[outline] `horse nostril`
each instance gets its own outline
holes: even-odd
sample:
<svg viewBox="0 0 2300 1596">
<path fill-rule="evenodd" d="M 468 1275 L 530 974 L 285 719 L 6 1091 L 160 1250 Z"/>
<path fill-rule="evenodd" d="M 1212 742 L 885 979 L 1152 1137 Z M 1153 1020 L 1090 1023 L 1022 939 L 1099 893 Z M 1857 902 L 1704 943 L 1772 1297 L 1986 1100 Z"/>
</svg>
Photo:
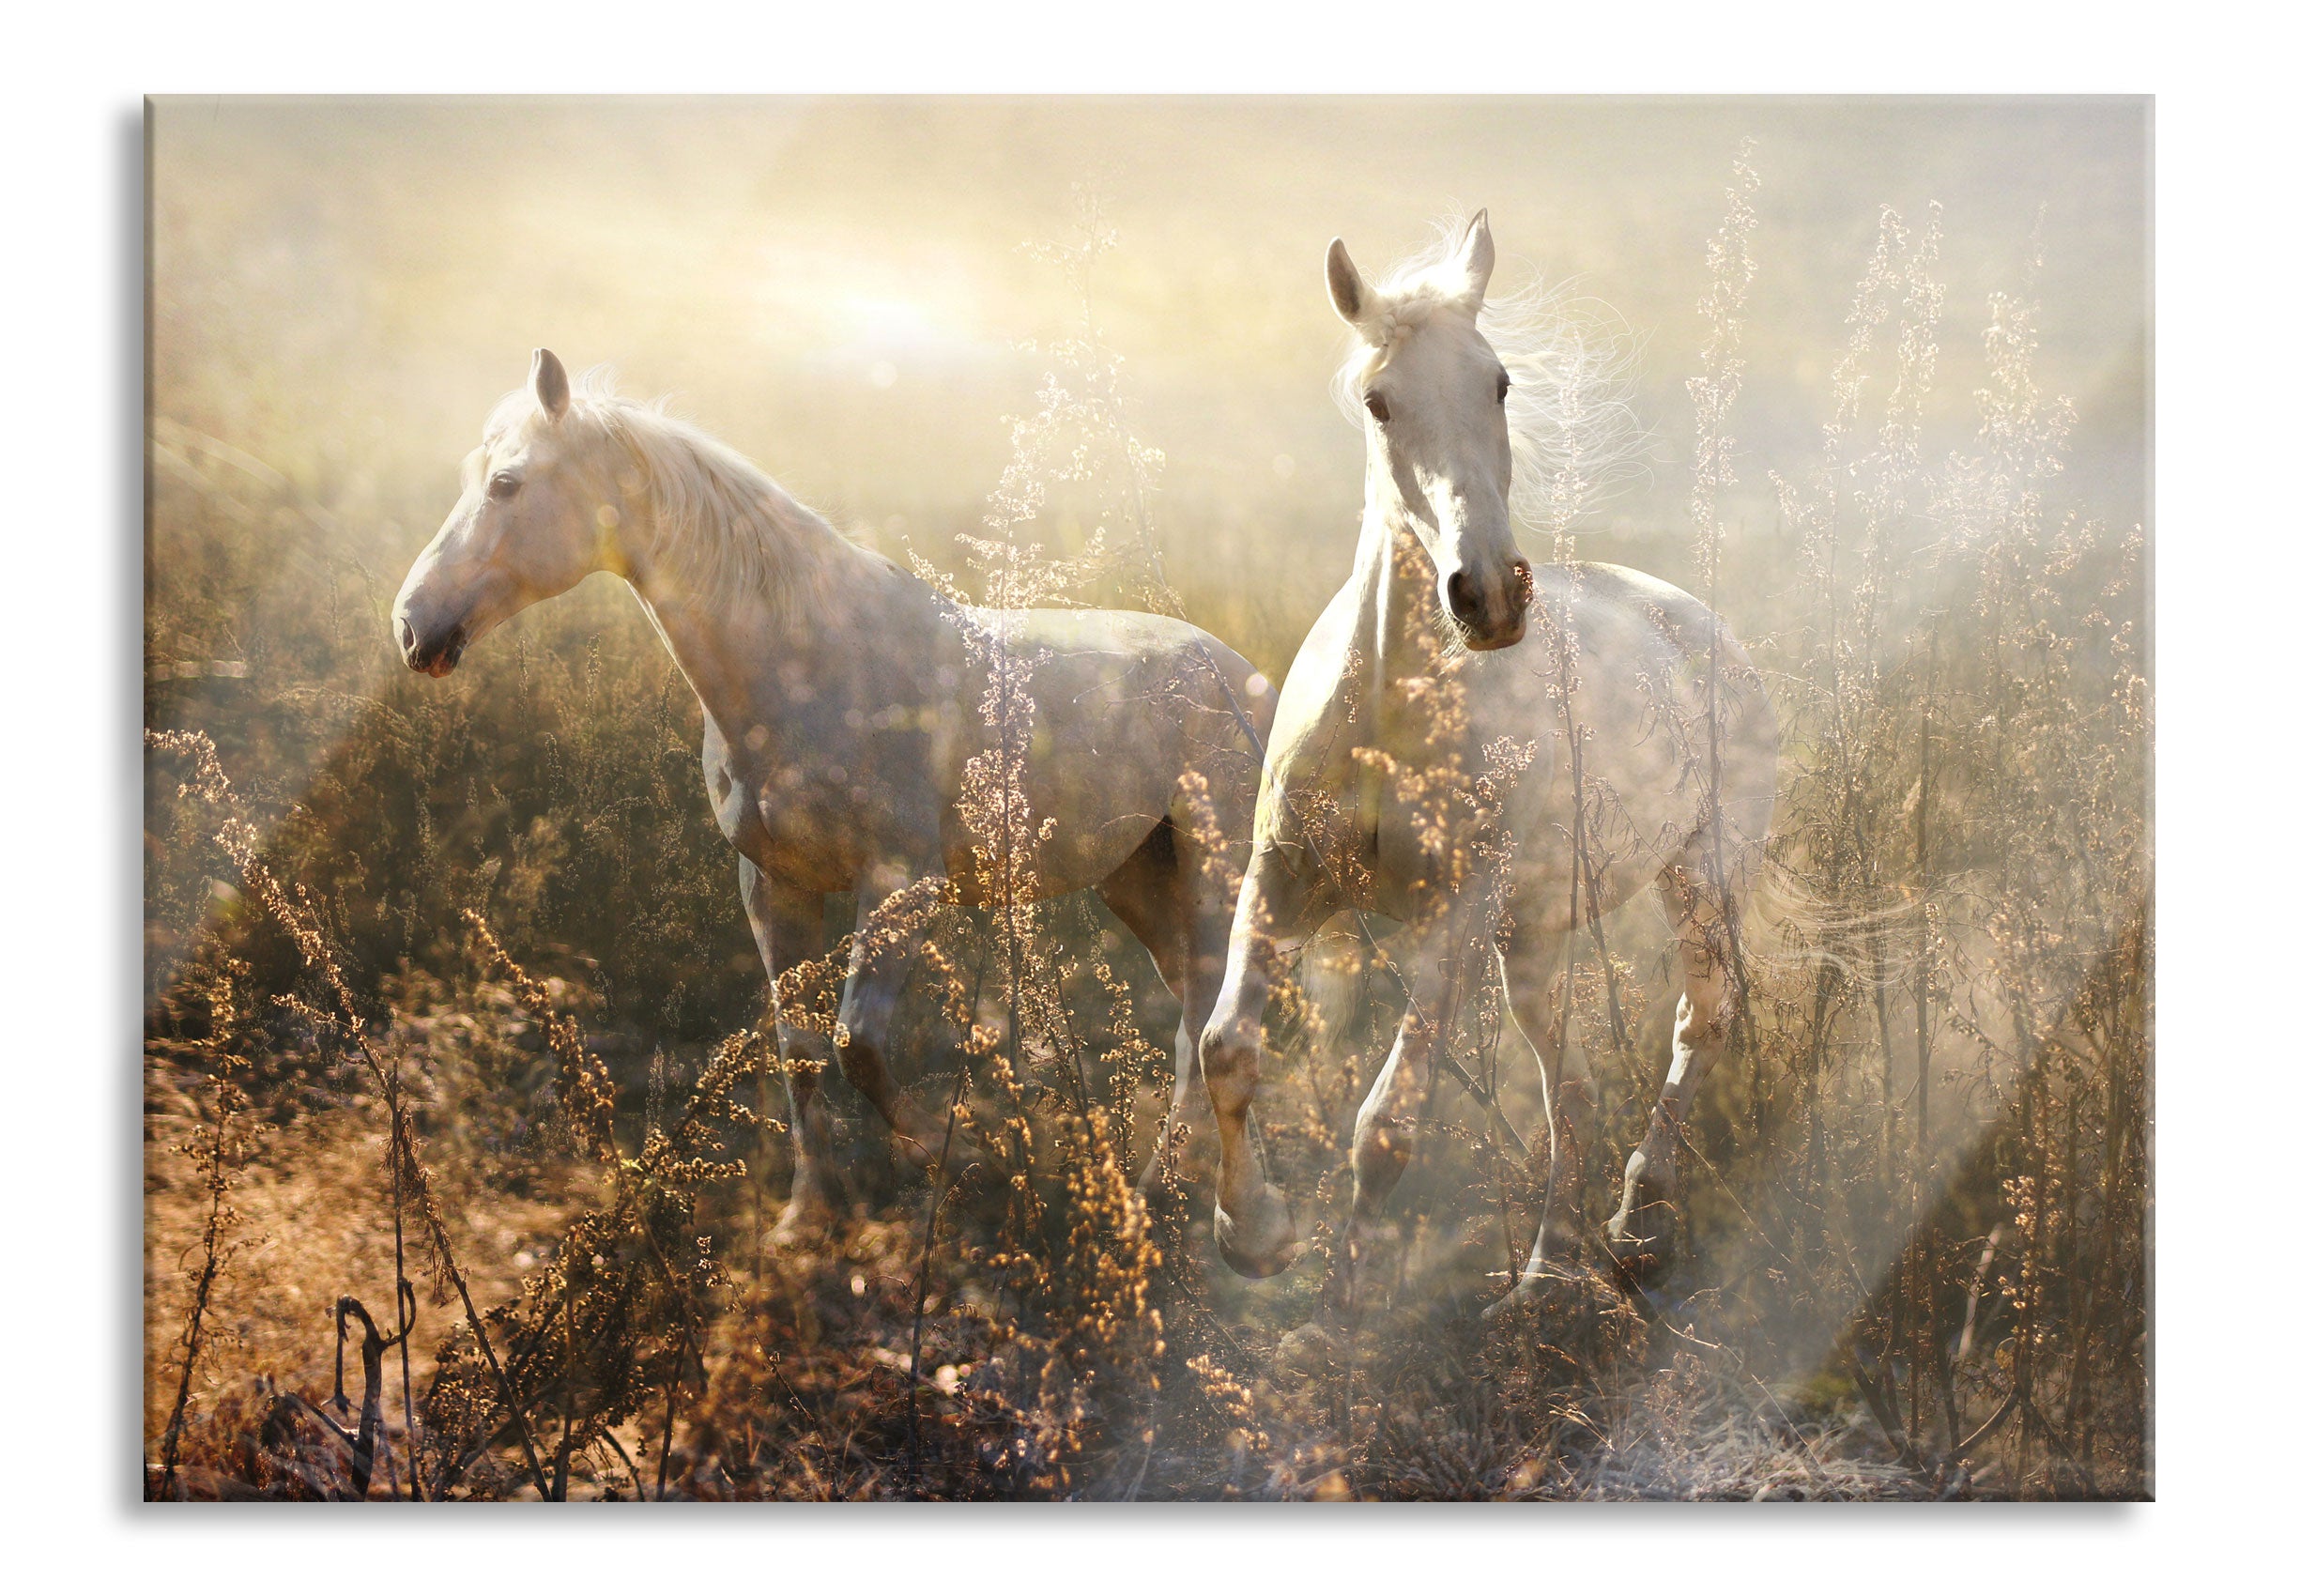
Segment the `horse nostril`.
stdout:
<svg viewBox="0 0 2300 1596">
<path fill-rule="evenodd" d="M 1466 573 L 1458 571 L 1447 579 L 1447 599 L 1449 609 L 1456 618 L 1463 621 L 1470 621 L 1478 607 L 1472 586 Z"/>
<path fill-rule="evenodd" d="M 398 644 L 405 657 L 412 658 L 415 646 L 415 639 L 411 624 L 406 617 L 400 617 L 396 622 L 396 634 Z"/>
</svg>

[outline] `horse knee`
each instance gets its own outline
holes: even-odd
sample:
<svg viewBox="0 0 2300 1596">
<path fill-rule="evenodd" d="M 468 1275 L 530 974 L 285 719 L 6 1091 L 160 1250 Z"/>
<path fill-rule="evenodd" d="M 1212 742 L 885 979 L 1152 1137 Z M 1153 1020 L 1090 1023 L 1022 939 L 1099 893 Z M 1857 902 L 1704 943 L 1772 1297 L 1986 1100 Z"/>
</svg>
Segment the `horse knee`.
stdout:
<svg viewBox="0 0 2300 1596">
<path fill-rule="evenodd" d="M 888 1087 L 894 1012 L 892 994 L 851 993 L 840 1008 L 837 1026 L 832 1039 L 839 1069 L 848 1082 L 872 1100 L 880 1100 Z"/>
<path fill-rule="evenodd" d="M 1416 1137 L 1411 1123 L 1386 1113 L 1360 1113 L 1352 1143 L 1351 1161 L 1356 1189 L 1355 1206 L 1357 1213 L 1369 1217 L 1377 1213 L 1410 1164 L 1415 1151 Z"/>
<path fill-rule="evenodd" d="M 868 1098 L 876 1097 L 876 1085 L 885 1077 L 884 1053 L 881 1040 L 867 1030 L 842 1025 L 835 1051 L 836 1065 L 846 1082 Z"/>
<path fill-rule="evenodd" d="M 1710 1058 L 1723 1050 L 1733 1016 L 1729 1003 L 1721 994 L 1697 1002 L 1689 997 L 1681 1000 L 1672 1038 L 1674 1048 L 1680 1053 Z"/>
<path fill-rule="evenodd" d="M 1633 1196 L 1639 1201 L 1666 1201 L 1675 1198 L 1678 1186 L 1678 1174 L 1674 1158 L 1667 1149 L 1657 1151 L 1642 1144 L 1631 1153 L 1624 1166 L 1623 1184 L 1625 1194 Z"/>
<path fill-rule="evenodd" d="M 1624 1166 L 1620 1204 L 1605 1228 L 1607 1241 L 1623 1260 L 1642 1267 L 1664 1264 L 1672 1251 L 1677 1174 L 1674 1158 L 1643 1145 L 1632 1153 Z"/>
<path fill-rule="evenodd" d="M 1168 1175 L 1190 1183 L 1213 1174 L 1219 1170 L 1219 1138 L 1200 1061 L 1198 1036 L 1186 1019 L 1174 1036 L 1174 1079 L 1167 1128 L 1143 1168 L 1141 1185 L 1150 1187 Z"/>
<path fill-rule="evenodd" d="M 1218 1018 L 1203 1034 L 1198 1051 L 1199 1067 L 1209 1097 L 1219 1113 L 1228 1115 L 1243 1113 L 1250 1107 L 1259 1085 L 1261 1051 L 1259 1026 L 1239 1019 L 1225 1021 Z"/>
</svg>

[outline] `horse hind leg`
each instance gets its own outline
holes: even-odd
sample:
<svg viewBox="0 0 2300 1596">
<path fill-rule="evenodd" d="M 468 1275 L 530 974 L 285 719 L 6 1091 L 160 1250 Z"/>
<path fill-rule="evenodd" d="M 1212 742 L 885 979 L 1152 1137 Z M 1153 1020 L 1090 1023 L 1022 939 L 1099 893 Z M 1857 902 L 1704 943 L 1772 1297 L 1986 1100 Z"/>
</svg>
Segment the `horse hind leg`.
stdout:
<svg viewBox="0 0 2300 1596">
<path fill-rule="evenodd" d="M 1536 934 L 1521 937 L 1503 960 L 1505 992 L 1518 1034 L 1531 1053 L 1540 1077 L 1549 1137 L 1549 1159 L 1538 1228 L 1526 1262 L 1507 1300 L 1525 1300 L 1552 1281 L 1576 1274 L 1581 1245 L 1579 1218 L 1583 1151 L 1587 1146 L 1595 1102 L 1585 1067 L 1570 1061 L 1565 1045 L 1565 1016 L 1552 990 L 1566 945 L 1563 934 Z"/>
<path fill-rule="evenodd" d="M 890 862 L 866 872 L 856 897 L 856 939 L 840 1005 L 833 1048 L 843 1077 L 873 1105 L 891 1131 L 896 1158 L 921 1172 L 941 1167 L 946 1177 L 978 1160 L 979 1151 L 959 1125 L 956 1100 L 940 1114 L 926 1108 L 895 1078 L 892 1062 L 899 996 L 915 959 L 921 934 L 917 899 L 908 900 L 882 918 L 891 899 L 917 885 L 927 872 Z"/>
<path fill-rule="evenodd" d="M 1188 953 L 1182 927 L 1172 825 L 1161 823 L 1120 867 L 1096 887 L 1096 894 L 1150 954 L 1162 982 L 1183 1005 L 1173 1047 L 1172 1105 L 1162 1134 L 1158 1138 L 1136 1184 L 1144 1189 L 1156 1185 L 1170 1169 L 1178 1178 L 1192 1179 L 1214 1172 L 1214 1122 L 1203 1082 L 1188 992 Z"/>
<path fill-rule="evenodd" d="M 1356 1276 L 1390 1196 L 1414 1159 L 1422 1117 L 1428 1113 L 1438 1050 L 1446 1045 L 1457 1009 L 1490 968 L 1492 944 L 1477 922 L 1481 894 L 1464 887 L 1454 902 L 1437 910 L 1438 919 L 1413 939 L 1416 944 L 1406 959 L 1408 1003 L 1392 1051 L 1357 1113 L 1352 1144 L 1353 1203 L 1343 1240 L 1341 1293 L 1345 1312 L 1356 1312 Z"/>
<path fill-rule="evenodd" d="M 1676 1203 L 1679 1183 L 1678 1154 L 1700 1083 L 1725 1051 L 1730 1024 L 1741 997 L 1737 989 L 1729 920 L 1724 898 L 1705 876 L 1703 863 L 1681 861 L 1664 871 L 1656 884 L 1678 940 L 1683 982 L 1673 1036 L 1669 1073 L 1643 1140 L 1625 1163 L 1619 1206 L 1606 1227 L 1607 1242 L 1626 1267 L 1657 1269 L 1669 1262 L 1681 1219 Z"/>
<path fill-rule="evenodd" d="M 1391 1195 L 1412 1161 L 1417 1145 L 1420 1113 L 1428 1101 L 1436 1036 L 1421 1014 L 1410 1010 L 1403 1021 L 1389 1054 L 1359 1109 L 1351 1143 L 1352 1208 L 1342 1239 L 1342 1297 L 1345 1312 L 1357 1309 L 1356 1278 Z"/>
</svg>

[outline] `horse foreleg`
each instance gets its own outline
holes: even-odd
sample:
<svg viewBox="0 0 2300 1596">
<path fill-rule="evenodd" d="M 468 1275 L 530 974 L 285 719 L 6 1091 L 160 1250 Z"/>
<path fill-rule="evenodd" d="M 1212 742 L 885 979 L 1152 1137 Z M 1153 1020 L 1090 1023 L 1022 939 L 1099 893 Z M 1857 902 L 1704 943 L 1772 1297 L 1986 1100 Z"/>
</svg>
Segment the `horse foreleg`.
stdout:
<svg viewBox="0 0 2300 1596">
<path fill-rule="evenodd" d="M 867 872 L 857 891 L 855 941 L 833 1046 L 843 1076 L 875 1107 L 893 1131 L 897 1153 L 918 1168 L 928 1168 L 943 1158 L 946 1139 L 950 1144 L 952 1168 L 962 1167 L 974 1151 L 946 1120 L 922 1111 L 895 1080 L 889 1067 L 898 999 L 915 953 L 922 906 L 912 902 L 890 906 L 888 900 L 913 883 L 914 874 L 889 867 Z"/>
<path fill-rule="evenodd" d="M 1466 889 L 1436 910 L 1434 920 L 1411 938 L 1404 964 L 1409 1002 L 1391 1052 L 1357 1113 L 1351 1153 L 1354 1188 L 1352 1212 L 1344 1238 L 1342 1299 L 1347 1312 L 1356 1310 L 1356 1272 L 1369 1243 L 1369 1235 L 1415 1154 L 1421 1117 L 1428 1108 L 1437 1050 L 1445 1045 L 1459 999 L 1477 986 L 1491 950 L 1475 906 L 1483 896 Z"/>
<path fill-rule="evenodd" d="M 1298 939 L 1308 928 L 1317 886 L 1313 871 L 1296 870 L 1278 844 L 1257 843 L 1249 864 L 1231 922 L 1222 977 L 1199 1044 L 1199 1065 L 1214 1113 L 1221 1151 L 1216 1211 L 1216 1242 L 1226 1263 L 1239 1273 L 1256 1279 L 1276 1273 L 1290 1262 L 1296 1242 L 1284 1195 L 1268 1182 L 1250 1116 L 1262 1074 L 1263 1017 L 1283 944 Z"/>
<path fill-rule="evenodd" d="M 793 1166 L 790 1197 L 773 1235 L 777 1242 L 787 1242 L 827 1220 L 833 1211 L 836 1182 L 830 1163 L 830 1118 L 820 1096 L 820 1074 L 831 1064 L 831 1041 L 823 1034 L 789 1023 L 774 983 L 779 973 L 820 957 L 823 950 L 822 900 L 820 895 L 775 887 L 748 858 L 743 858 L 739 871 L 747 913 L 768 979 L 768 1016 L 784 1072 L 790 1109 Z"/>
<path fill-rule="evenodd" d="M 1701 1081 L 1725 1051 L 1728 1028 L 1739 996 L 1733 988 L 1726 917 L 1721 898 L 1687 867 L 1679 866 L 1665 871 L 1657 884 L 1678 938 L 1684 982 L 1673 1037 L 1671 1068 L 1643 1141 L 1625 1162 L 1620 1206 L 1606 1227 L 1607 1239 L 1623 1261 L 1647 1266 L 1666 1264 L 1672 1250 L 1679 1175 L 1677 1155 Z"/>
</svg>

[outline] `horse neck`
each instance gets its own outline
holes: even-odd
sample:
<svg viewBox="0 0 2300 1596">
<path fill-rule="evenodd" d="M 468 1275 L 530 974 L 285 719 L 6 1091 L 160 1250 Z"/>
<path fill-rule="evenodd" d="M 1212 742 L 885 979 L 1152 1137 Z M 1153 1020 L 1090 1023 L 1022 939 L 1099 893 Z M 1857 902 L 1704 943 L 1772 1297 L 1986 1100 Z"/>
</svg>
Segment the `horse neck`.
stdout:
<svg viewBox="0 0 2300 1596">
<path fill-rule="evenodd" d="M 732 550 L 706 551 L 694 529 L 677 541 L 665 536 L 644 491 L 628 504 L 619 536 L 623 574 L 699 701 L 721 728 L 753 731 L 752 746 L 789 721 L 788 687 L 795 681 L 818 690 L 829 675 L 856 668 L 858 639 L 869 632 L 851 621 L 888 577 L 901 578 L 891 566 L 853 545 L 762 472 L 727 513 L 757 519 L 751 524 L 711 529 L 713 532 L 775 539 L 773 559 L 744 560 Z M 764 570 L 765 579 L 745 579 L 752 565 Z"/>
<path fill-rule="evenodd" d="M 1361 587 L 1359 639 L 1375 677 L 1374 683 L 1386 697 L 1402 682 L 1429 676 L 1446 652 L 1436 618 L 1437 595 L 1434 570 L 1427 554 L 1394 503 L 1370 493 L 1354 568 L 1354 578 Z"/>
<path fill-rule="evenodd" d="M 1459 734 L 1459 724 L 1445 707 L 1458 704 L 1457 693 L 1431 693 L 1433 677 L 1460 683 L 1440 622 L 1434 567 L 1393 499 L 1374 491 L 1371 483 L 1353 578 L 1359 590 L 1358 619 L 1355 630 L 1358 680 L 1352 698 L 1368 707 L 1372 743 L 1394 757 L 1417 764 L 1436 757 Z"/>
</svg>

